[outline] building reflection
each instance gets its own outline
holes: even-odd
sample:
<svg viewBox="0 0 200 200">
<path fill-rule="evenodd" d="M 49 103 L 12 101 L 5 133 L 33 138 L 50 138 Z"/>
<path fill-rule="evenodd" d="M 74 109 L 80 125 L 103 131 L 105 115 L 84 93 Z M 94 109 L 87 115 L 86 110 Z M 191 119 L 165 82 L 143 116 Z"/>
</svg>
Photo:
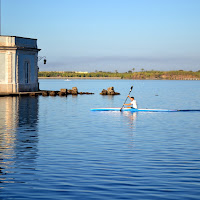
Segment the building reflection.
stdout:
<svg viewBox="0 0 200 200">
<path fill-rule="evenodd" d="M 17 127 L 16 119 L 18 116 L 17 117 L 18 105 L 18 98 L 14 97 L 1 97 L 0 100 L 0 142 L 1 155 L 2 153 L 1 158 L 3 157 L 5 158 L 8 156 L 2 152 L 12 149 L 15 144 L 15 133 L 14 133 Z"/>
<path fill-rule="evenodd" d="M 0 173 L 0 181 L 5 181 L 7 172 L 11 173 L 17 168 L 19 169 L 25 166 L 31 169 L 35 169 L 35 160 L 37 156 L 38 149 L 37 144 L 38 146 L 38 97 L 1 97 L 0 100 L 0 164 L 1 168 Z M 15 180 L 6 180 L 6 182 L 13 181 Z M 9 179 L 14 179 L 11 175 Z"/>
</svg>

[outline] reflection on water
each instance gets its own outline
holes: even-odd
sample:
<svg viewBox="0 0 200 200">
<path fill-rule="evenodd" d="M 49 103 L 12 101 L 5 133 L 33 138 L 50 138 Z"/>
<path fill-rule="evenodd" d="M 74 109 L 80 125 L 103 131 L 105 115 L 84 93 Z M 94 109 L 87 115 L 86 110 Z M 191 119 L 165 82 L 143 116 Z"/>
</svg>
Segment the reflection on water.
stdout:
<svg viewBox="0 0 200 200">
<path fill-rule="evenodd" d="M 134 122 L 136 120 L 137 116 L 137 112 L 134 112 L 130 114 L 131 123 L 132 122 Z"/>
<path fill-rule="evenodd" d="M 136 128 L 136 121 L 138 113 L 136 112 L 122 112 L 124 117 L 125 115 L 127 120 L 128 119 L 129 126 L 134 129 Z"/>
<path fill-rule="evenodd" d="M 136 112 L 123 112 L 123 116 L 126 116 L 124 120 L 127 120 L 128 126 L 131 131 L 128 131 L 129 145 L 128 143 L 129 148 L 133 149 L 134 147 L 134 136 L 136 129 L 136 121 L 138 113 Z"/>
<path fill-rule="evenodd" d="M 22 97 L 2 97 L 0 100 L 0 166 L 1 164 L 0 175 L 1 173 L 0 181 L 6 183 L 10 183 L 18 181 L 13 177 L 17 174 L 23 174 L 23 168 L 33 170 L 35 166 L 35 160 L 37 156 L 37 152 L 38 136 L 37 132 L 38 116 L 38 98 Z"/>
</svg>

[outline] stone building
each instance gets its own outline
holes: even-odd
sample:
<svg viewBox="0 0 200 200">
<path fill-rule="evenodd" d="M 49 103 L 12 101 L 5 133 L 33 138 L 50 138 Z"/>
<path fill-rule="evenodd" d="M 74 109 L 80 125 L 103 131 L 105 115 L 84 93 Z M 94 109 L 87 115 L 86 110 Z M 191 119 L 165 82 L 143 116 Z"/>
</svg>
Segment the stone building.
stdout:
<svg viewBox="0 0 200 200">
<path fill-rule="evenodd" d="M 26 38 L 13 36 L 0 36 L 0 93 L 7 93 L 28 92 L 39 91 L 38 76 L 38 51 L 41 51 L 37 47 L 37 40 L 35 39 Z"/>
</svg>

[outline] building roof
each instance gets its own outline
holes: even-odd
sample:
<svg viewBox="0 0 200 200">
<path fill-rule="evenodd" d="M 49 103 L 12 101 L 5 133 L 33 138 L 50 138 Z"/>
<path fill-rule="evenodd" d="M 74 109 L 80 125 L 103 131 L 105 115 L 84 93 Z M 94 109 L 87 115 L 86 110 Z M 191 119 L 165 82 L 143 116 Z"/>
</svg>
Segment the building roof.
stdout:
<svg viewBox="0 0 200 200">
<path fill-rule="evenodd" d="M 38 40 L 34 38 L 23 37 L 19 36 L 15 36 L 5 35 L 0 35 L 0 37 L 11 37 L 22 38 L 27 39 Z"/>
<path fill-rule="evenodd" d="M 36 49 L 34 50 L 41 50 L 39 49 L 38 49 L 37 44 L 37 39 L 28 38 L 24 37 L 12 36 L 7 36 L 3 35 L 5 36 L 0 36 L 0 46 L 1 50 L 3 47 L 3 49 L 7 48 L 11 49 L 15 48 L 23 50 L 33 50 Z"/>
</svg>

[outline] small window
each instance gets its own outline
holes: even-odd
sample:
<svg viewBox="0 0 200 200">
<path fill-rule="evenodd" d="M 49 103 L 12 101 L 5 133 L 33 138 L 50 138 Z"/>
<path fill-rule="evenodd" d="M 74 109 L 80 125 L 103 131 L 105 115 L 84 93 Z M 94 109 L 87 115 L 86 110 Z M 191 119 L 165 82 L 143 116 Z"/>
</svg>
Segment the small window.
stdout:
<svg viewBox="0 0 200 200">
<path fill-rule="evenodd" d="M 25 62 L 25 83 L 29 83 L 29 63 L 27 62 Z"/>
</svg>

